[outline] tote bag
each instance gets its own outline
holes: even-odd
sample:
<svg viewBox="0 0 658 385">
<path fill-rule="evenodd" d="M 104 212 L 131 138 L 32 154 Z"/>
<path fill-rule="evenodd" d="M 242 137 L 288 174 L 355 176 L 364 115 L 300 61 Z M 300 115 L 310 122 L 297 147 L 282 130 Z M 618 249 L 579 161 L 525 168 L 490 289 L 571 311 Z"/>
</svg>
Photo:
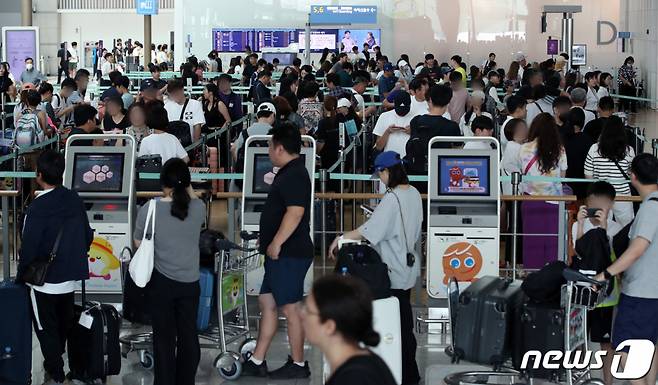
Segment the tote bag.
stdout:
<svg viewBox="0 0 658 385">
<path fill-rule="evenodd" d="M 129 265 L 129 270 L 130 276 L 134 282 L 138 287 L 143 288 L 147 285 L 151 278 L 154 262 L 154 247 L 156 202 L 153 198 L 149 203 L 143 236 L 140 245 L 137 250 Z M 149 220 L 150 222 L 150 231 L 148 231 Z"/>
</svg>

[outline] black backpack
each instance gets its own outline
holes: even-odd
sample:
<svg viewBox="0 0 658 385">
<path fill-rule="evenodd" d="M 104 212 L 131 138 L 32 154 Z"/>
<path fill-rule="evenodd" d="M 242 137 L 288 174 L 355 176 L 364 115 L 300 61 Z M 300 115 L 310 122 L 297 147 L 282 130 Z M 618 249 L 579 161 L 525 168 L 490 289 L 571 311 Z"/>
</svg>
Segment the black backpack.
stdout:
<svg viewBox="0 0 658 385">
<path fill-rule="evenodd" d="M 174 121 L 170 121 L 167 128 L 168 132 L 176 137 L 184 148 L 192 144 L 192 139 L 190 129 L 191 129 L 189 124 L 183 120 L 186 108 L 189 102 L 187 98 L 184 104 L 180 115 L 179 120 Z"/>
<path fill-rule="evenodd" d="M 521 285 L 523 291 L 533 303 L 556 305 L 560 303 L 561 288 L 566 282 L 562 274 L 567 265 L 561 261 L 555 261 L 546 265 L 539 271 L 529 274 Z"/>
<path fill-rule="evenodd" d="M 245 153 L 247 142 L 248 137 L 249 139 L 248 128 L 244 128 L 240 134 L 243 140 L 243 144 L 239 150 L 238 149 L 236 162 L 234 166 L 234 172 L 239 174 L 244 173 L 245 159 Z M 257 140 L 250 143 L 251 146 L 256 147 L 267 147 L 267 142 L 265 141 Z M 241 189 L 243 185 L 243 179 L 235 179 L 235 184 Z"/>
<path fill-rule="evenodd" d="M 337 261 L 335 268 L 336 274 L 346 274 L 363 280 L 370 289 L 373 299 L 379 299 L 391 297 L 391 285 L 389 276 L 388 267 L 382 260 L 380 256 L 371 246 L 363 244 L 347 244 L 340 248 L 338 252 Z"/>
<path fill-rule="evenodd" d="M 430 126 L 422 125 L 416 128 L 412 128 L 409 140 L 406 145 L 406 154 L 405 159 L 407 163 L 407 170 L 409 174 L 416 175 L 427 175 L 428 171 L 428 146 L 433 134 Z"/>
</svg>

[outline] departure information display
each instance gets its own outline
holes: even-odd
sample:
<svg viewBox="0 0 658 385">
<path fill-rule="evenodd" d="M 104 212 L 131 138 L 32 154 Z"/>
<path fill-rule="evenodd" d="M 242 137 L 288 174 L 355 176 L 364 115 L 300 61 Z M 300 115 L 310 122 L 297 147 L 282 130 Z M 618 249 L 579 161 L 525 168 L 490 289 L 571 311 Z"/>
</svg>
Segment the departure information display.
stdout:
<svg viewBox="0 0 658 385">
<path fill-rule="evenodd" d="M 310 33 L 311 41 L 310 47 L 312 52 L 320 52 L 324 49 L 334 50 L 336 49 L 338 30 L 334 29 L 312 29 Z M 305 29 L 298 29 L 297 32 L 300 52 L 305 49 Z"/>
<path fill-rule="evenodd" d="M 249 45 L 253 50 L 255 38 L 254 39 L 255 31 L 252 29 L 213 29 L 213 48 L 219 52 L 244 52 Z"/>
<path fill-rule="evenodd" d="M 260 51 L 264 48 L 288 48 L 292 44 L 297 44 L 296 30 L 255 30 L 256 41 L 254 47 L 253 47 L 255 51 Z"/>
</svg>

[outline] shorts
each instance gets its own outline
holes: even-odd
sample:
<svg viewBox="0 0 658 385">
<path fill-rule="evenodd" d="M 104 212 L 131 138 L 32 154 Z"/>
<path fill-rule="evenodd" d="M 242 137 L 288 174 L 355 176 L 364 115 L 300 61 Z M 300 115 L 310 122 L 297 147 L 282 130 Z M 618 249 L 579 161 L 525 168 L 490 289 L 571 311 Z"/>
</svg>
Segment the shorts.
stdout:
<svg viewBox="0 0 658 385">
<path fill-rule="evenodd" d="M 613 326 L 612 340 L 613 348 L 615 348 L 624 341 L 631 339 L 644 339 L 652 341 L 655 344 L 658 340 L 658 322 L 655 321 L 658 319 L 658 299 L 653 299 L 634 297 L 621 294 Z"/>
<path fill-rule="evenodd" d="M 587 324 L 590 337 L 590 341 L 598 343 L 610 343 L 611 339 L 614 310 L 615 306 L 609 306 L 607 307 L 596 308 L 588 312 Z"/>
<path fill-rule="evenodd" d="M 278 307 L 299 302 L 304 298 L 304 281 L 308 270 L 312 263 L 312 258 L 292 258 L 280 257 L 277 261 L 267 257 L 264 264 L 265 273 L 263 279 L 260 294 L 272 294 Z"/>
<path fill-rule="evenodd" d="M 77 64 L 79 63 L 75 63 L 69 62 L 68 66 L 69 70 L 76 70 L 77 68 Z"/>
</svg>

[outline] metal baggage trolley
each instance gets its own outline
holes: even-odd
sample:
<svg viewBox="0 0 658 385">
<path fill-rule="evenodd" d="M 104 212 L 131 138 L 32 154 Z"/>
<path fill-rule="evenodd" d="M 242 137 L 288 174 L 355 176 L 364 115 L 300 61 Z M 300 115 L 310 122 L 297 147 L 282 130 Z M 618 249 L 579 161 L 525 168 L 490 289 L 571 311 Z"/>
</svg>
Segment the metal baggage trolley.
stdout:
<svg viewBox="0 0 658 385">
<path fill-rule="evenodd" d="M 563 275 L 567 283 L 561 287 L 561 307 L 565 310 L 564 335 L 564 351 L 570 351 L 581 349 L 588 350 L 587 321 L 587 312 L 593 309 L 604 301 L 606 296 L 607 282 L 598 282 L 587 276 L 575 270 L 565 269 Z M 500 384 L 504 383 L 515 384 L 523 383 L 532 384 L 534 379 L 526 374 L 514 369 L 510 363 L 496 370 L 461 372 L 451 374 L 445 377 L 444 382 L 449 385 Z M 604 385 L 603 380 L 591 377 L 591 371 L 589 365 L 583 369 L 578 370 L 566 368 L 558 383 L 566 385 Z M 451 280 L 448 286 L 448 298 L 451 327 L 452 342 L 455 335 L 452 326 L 456 322 L 459 291 L 456 281 Z M 446 350 L 447 354 L 452 356 L 454 364 L 453 346 L 451 344 Z"/>
<path fill-rule="evenodd" d="M 254 248 L 238 245 L 225 239 L 219 239 L 216 244 L 218 251 L 215 256 L 216 290 L 218 323 L 205 331 L 199 332 L 200 343 L 201 348 L 221 351 L 214 360 L 213 364 L 220 376 L 228 380 L 233 380 L 240 377 L 242 370 L 242 362 L 250 357 L 255 347 L 256 340 L 252 338 L 250 333 L 245 282 L 246 273 L 261 266 L 264 260 L 263 256 Z M 142 366 L 147 369 L 153 369 L 154 359 L 152 352 L 153 342 L 153 332 L 126 335 L 120 338 L 122 346 L 122 354 L 125 358 L 130 352 L 137 352 Z M 245 245 L 256 236 L 251 234 L 241 234 Z M 229 345 L 243 340 L 238 351 L 229 350 Z"/>
</svg>

